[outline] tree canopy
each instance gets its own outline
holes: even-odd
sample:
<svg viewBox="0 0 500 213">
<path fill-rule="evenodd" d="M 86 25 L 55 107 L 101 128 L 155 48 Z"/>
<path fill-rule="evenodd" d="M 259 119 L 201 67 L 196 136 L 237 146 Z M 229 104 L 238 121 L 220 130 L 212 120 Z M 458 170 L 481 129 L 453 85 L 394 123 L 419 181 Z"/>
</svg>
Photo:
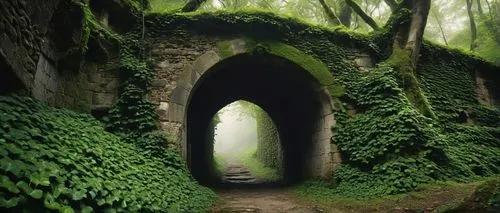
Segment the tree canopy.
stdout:
<svg viewBox="0 0 500 213">
<path fill-rule="evenodd" d="M 151 6 L 151 12 L 189 12 L 198 11 L 202 12 L 222 10 L 236 11 L 241 10 L 262 10 L 296 18 L 313 24 L 325 26 L 341 26 L 357 32 L 368 33 L 379 29 L 384 26 L 402 1 L 397 0 L 278 0 L 150 0 Z M 439 0 L 432 0 L 430 6 L 423 36 L 426 40 L 471 51 L 498 65 L 500 64 L 500 26 L 500 0 L 459 0 L 455 1 Z M 419 2 L 414 0 L 405 2 Z"/>
</svg>

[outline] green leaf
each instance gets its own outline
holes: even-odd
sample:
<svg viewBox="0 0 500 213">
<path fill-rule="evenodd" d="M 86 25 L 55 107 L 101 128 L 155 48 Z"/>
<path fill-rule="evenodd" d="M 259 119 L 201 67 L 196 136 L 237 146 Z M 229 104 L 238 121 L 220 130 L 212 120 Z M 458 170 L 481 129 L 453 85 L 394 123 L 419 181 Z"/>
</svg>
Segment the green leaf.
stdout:
<svg viewBox="0 0 500 213">
<path fill-rule="evenodd" d="M 102 198 L 98 199 L 97 200 L 97 205 L 100 206 L 104 205 L 106 202 L 106 200 Z"/>
<path fill-rule="evenodd" d="M 5 157 L 0 160 L 0 168 L 6 172 L 10 172 L 15 175 L 20 177 L 20 173 L 22 166 L 21 164 L 23 164 L 21 161 L 17 160 L 13 160 L 8 157 Z"/>
<path fill-rule="evenodd" d="M 29 195 L 33 198 L 37 199 L 41 199 L 43 195 L 43 191 L 39 189 L 35 189 L 37 190 L 33 190 Z"/>
<path fill-rule="evenodd" d="M 116 213 L 117 212 L 116 209 L 112 208 L 108 208 L 103 211 L 105 213 Z"/>
<path fill-rule="evenodd" d="M 81 213 L 89 213 L 94 212 L 93 208 L 88 206 L 85 206 L 81 208 Z"/>
<path fill-rule="evenodd" d="M 74 211 L 72 207 L 70 206 L 65 206 L 61 208 L 60 211 L 62 213 L 74 213 Z"/>
<path fill-rule="evenodd" d="M 54 197 L 50 194 L 46 194 L 44 201 L 44 207 L 48 209 L 55 210 L 59 210 L 61 207 L 61 205 L 55 201 Z"/>
<path fill-rule="evenodd" d="M 65 187 L 62 185 L 58 185 L 58 187 L 57 185 L 53 191 L 53 196 L 56 198 L 60 196 L 62 194 L 67 194 L 69 190 L 69 189 Z"/>
<path fill-rule="evenodd" d="M 30 175 L 29 174 L 29 178 L 31 182 L 32 183 L 36 185 L 49 186 L 50 184 L 49 177 L 42 173 L 34 173 Z"/>
<path fill-rule="evenodd" d="M 11 208 L 17 206 L 19 202 L 20 198 L 18 197 L 14 197 L 8 200 L 5 200 L 3 196 L 1 197 L 0 198 L 0 207 Z"/>
<path fill-rule="evenodd" d="M 86 190 L 82 189 L 82 190 L 73 191 L 72 195 L 72 199 L 76 201 L 79 200 L 80 200 L 86 197 Z"/>
<path fill-rule="evenodd" d="M 21 189 L 27 194 L 30 194 L 33 190 L 29 185 L 29 184 L 24 181 L 21 181 L 17 182 L 16 186 Z"/>
<path fill-rule="evenodd" d="M 7 189 L 9 191 L 16 194 L 20 192 L 20 191 L 14 183 L 6 176 L 1 176 L 0 181 L 0 186 Z"/>
</svg>

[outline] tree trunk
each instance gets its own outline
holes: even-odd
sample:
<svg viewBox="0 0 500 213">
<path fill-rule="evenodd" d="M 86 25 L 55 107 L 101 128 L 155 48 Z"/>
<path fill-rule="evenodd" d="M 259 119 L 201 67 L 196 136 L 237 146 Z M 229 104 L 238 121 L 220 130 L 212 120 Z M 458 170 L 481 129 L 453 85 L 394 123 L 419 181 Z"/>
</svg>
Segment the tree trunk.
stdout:
<svg viewBox="0 0 500 213">
<path fill-rule="evenodd" d="M 423 32 L 424 32 L 431 5 L 430 0 L 404 0 L 401 4 L 398 11 L 393 13 L 405 12 L 400 9 L 407 9 L 412 12 L 409 15 L 409 22 L 394 22 L 395 26 L 397 30 L 394 39 L 391 56 L 387 59 L 386 63 L 393 67 L 397 73 L 399 82 L 409 101 L 424 115 L 428 117 L 435 117 L 435 116 L 420 86 L 415 74 L 423 38 Z"/>
<path fill-rule="evenodd" d="M 341 25 L 341 23 L 337 16 L 335 14 L 326 3 L 324 0 L 319 0 L 320 4 L 321 4 L 324 11 L 327 16 L 329 23 L 335 26 L 340 25 Z"/>
<path fill-rule="evenodd" d="M 183 12 L 193 12 L 197 10 L 202 4 L 203 3 L 207 1 L 205 0 L 189 0 L 189 2 L 180 10 Z"/>
<path fill-rule="evenodd" d="M 485 0 L 485 1 L 487 5 L 488 11 L 491 17 L 492 11 L 492 9 L 490 4 L 488 0 Z"/>
<path fill-rule="evenodd" d="M 342 24 L 347 27 L 350 28 L 351 24 L 351 19 L 352 11 L 350 7 L 344 3 L 340 5 L 341 6 L 339 14 L 339 19 Z"/>
<path fill-rule="evenodd" d="M 381 29 L 380 28 L 375 21 L 360 8 L 358 4 L 351 0 L 346 0 L 346 2 L 361 18 L 371 27 L 375 30 Z"/>
<path fill-rule="evenodd" d="M 477 0 L 477 5 L 478 11 L 481 16 L 485 15 L 484 14 L 482 7 L 481 2 L 480 0 Z"/>
<path fill-rule="evenodd" d="M 398 34 L 396 37 L 401 48 L 405 49 L 409 53 L 412 63 L 417 64 L 418 57 L 420 53 L 420 47 L 422 43 L 425 27 L 431 6 L 430 0 L 406 0 L 402 2 L 403 6 L 411 11 L 410 24 L 405 26 L 400 26 Z"/>
<path fill-rule="evenodd" d="M 472 0 L 466 0 L 467 6 L 467 10 L 469 18 L 471 31 L 471 39 L 470 50 L 474 50 L 477 46 L 475 42 L 477 38 L 477 30 L 476 25 L 472 11 Z"/>
</svg>

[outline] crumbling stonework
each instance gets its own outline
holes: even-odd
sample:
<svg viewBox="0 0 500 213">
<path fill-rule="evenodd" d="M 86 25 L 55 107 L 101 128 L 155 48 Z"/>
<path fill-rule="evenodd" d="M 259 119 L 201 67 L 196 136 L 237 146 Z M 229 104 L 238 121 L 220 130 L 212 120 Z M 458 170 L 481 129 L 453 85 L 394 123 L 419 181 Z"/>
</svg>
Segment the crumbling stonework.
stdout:
<svg viewBox="0 0 500 213">
<path fill-rule="evenodd" d="M 33 80 L 36 74 L 37 63 L 39 62 L 40 51 L 45 45 L 46 40 L 43 35 L 47 32 L 50 19 L 56 8 L 60 0 L 36 0 L 32 1 L 22 0 L 9 0 L 7 1 L 2 1 L 0 5 L 0 57 L 4 58 L 5 62 L 12 72 L 14 72 L 18 78 L 26 88 L 31 88 L 33 84 Z M 2 70 L 3 73 L 9 70 Z"/>
<path fill-rule="evenodd" d="M 78 52 L 81 44 L 82 29 L 81 22 L 84 14 L 77 5 L 72 5 L 69 1 L 51 0 L 36 0 L 32 1 L 20 0 L 1 1 L 0 8 L 0 54 L 3 79 L 1 84 L 23 84 L 21 85 L 10 85 L 13 89 L 5 87 L 2 92 L 13 92 L 19 90 L 24 90 L 33 97 L 54 106 L 64 107 L 85 112 L 110 106 L 116 101 L 117 91 L 119 83 L 116 67 L 109 66 L 104 64 L 115 59 L 107 58 L 99 63 L 88 60 Z M 89 42 L 92 44 L 101 44 L 107 42 L 98 40 Z M 114 49 L 110 51 L 118 51 Z"/>
<path fill-rule="evenodd" d="M 476 74 L 476 95 L 479 102 L 486 105 L 493 106 L 497 104 L 494 96 L 495 96 L 494 92 L 495 92 L 491 85 L 488 85 L 488 80 L 486 79 L 485 78 L 481 72 L 476 71 L 475 76 Z"/>
</svg>

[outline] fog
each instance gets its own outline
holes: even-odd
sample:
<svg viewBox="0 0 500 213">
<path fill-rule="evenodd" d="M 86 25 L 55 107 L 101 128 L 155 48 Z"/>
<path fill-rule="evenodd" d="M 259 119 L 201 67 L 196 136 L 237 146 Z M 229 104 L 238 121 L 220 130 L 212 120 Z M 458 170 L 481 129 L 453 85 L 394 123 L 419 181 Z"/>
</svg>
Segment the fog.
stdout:
<svg viewBox="0 0 500 213">
<path fill-rule="evenodd" d="M 257 142 L 257 126 L 255 118 L 252 115 L 250 109 L 246 108 L 242 105 L 242 101 L 237 101 L 228 105 L 219 111 L 218 114 L 220 121 L 215 127 L 214 146 L 214 154 L 220 155 L 226 158 L 233 158 L 234 156 L 256 148 Z"/>
</svg>

